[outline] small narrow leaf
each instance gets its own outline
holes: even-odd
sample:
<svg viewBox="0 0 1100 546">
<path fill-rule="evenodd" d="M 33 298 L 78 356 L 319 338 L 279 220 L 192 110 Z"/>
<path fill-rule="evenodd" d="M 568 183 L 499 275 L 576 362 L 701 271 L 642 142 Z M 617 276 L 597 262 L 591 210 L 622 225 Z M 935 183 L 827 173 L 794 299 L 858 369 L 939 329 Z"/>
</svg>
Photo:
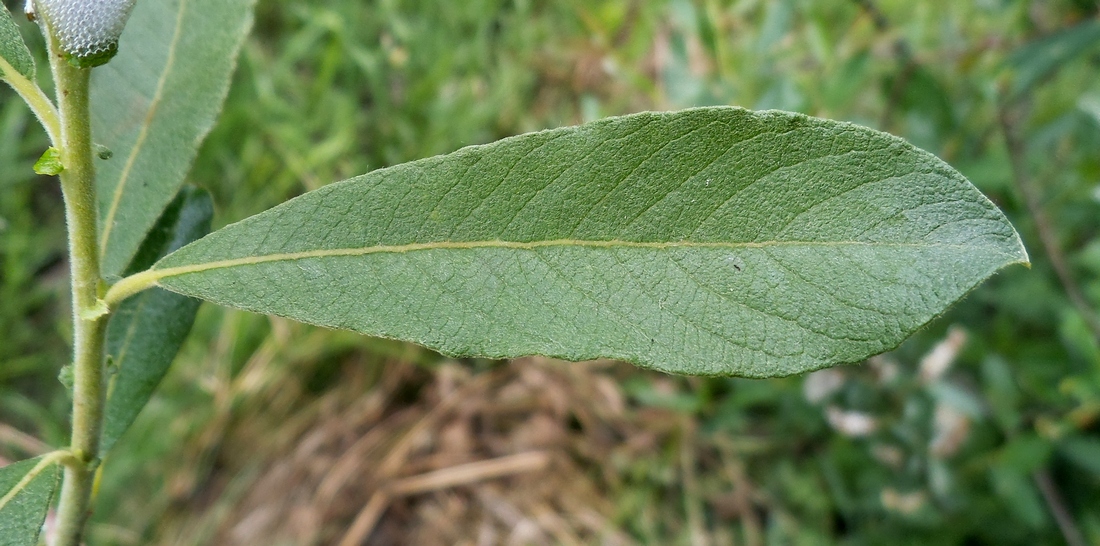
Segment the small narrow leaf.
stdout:
<svg viewBox="0 0 1100 546">
<path fill-rule="evenodd" d="M 112 372 L 100 450 L 105 455 L 128 428 L 149 399 L 177 354 L 192 326 L 200 301 L 160 289 L 151 289 L 125 300 L 110 319 L 107 335 L 108 351 Z M 209 232 L 213 209 L 211 197 L 205 191 L 186 185 L 164 212 L 157 224 L 147 237 L 127 272 L 132 273 L 145 270 L 160 258 Z"/>
<path fill-rule="evenodd" d="M 1010 89 L 1009 96 L 1013 98 L 1018 97 L 1049 78 L 1051 74 L 1076 57 L 1082 56 L 1100 45 L 1100 20 L 1091 19 L 1019 47 L 1007 60 L 1007 64 L 1015 71 Z"/>
<path fill-rule="evenodd" d="M 35 74 L 35 63 L 24 41 L 16 24 L 7 8 L 0 4 L 0 79 L 6 78 L 6 73 L 13 70 L 29 80 L 34 80 Z"/>
<path fill-rule="evenodd" d="M 121 38 L 118 55 L 109 63 L 93 72 L 91 95 L 95 141 L 113 151 L 113 158 L 97 164 L 102 266 L 105 276 L 117 276 L 130 262 L 146 234 L 183 183 L 201 143 L 212 126 L 226 95 L 238 52 L 251 25 L 253 0 L 161 0 L 138 2 Z"/>
<path fill-rule="evenodd" d="M 949 165 L 895 137 L 853 125 L 779 111 L 755 112 L 732 108 L 704 108 L 671 113 L 648 113 L 604 120 L 576 127 L 530 134 L 382 170 L 322 188 L 212 234 L 162 259 L 147 276 L 164 288 L 240 308 L 420 343 L 447 354 L 498 357 L 542 354 L 570 359 L 616 358 L 674 373 L 763 377 L 792 374 L 861 359 L 892 348 L 1000 268 L 1028 260 L 1020 239 L 1001 212 Z"/>
<path fill-rule="evenodd" d="M 60 474 L 59 468 L 54 464 L 43 467 L 38 466 L 44 459 L 40 457 L 15 463 L 0 469 L 0 546 L 34 546 L 38 544 L 38 539 L 54 493 L 58 485 Z"/>
</svg>

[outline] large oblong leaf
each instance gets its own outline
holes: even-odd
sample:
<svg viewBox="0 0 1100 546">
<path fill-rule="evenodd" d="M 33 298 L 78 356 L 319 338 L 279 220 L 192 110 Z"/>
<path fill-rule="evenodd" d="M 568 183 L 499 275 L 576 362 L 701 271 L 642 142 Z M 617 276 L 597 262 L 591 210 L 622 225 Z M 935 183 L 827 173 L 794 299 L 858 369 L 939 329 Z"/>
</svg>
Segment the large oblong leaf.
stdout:
<svg viewBox="0 0 1100 546">
<path fill-rule="evenodd" d="M 156 288 L 139 293 L 123 301 L 112 315 L 107 329 L 107 352 L 115 372 L 111 377 L 100 445 L 101 454 L 106 454 L 129 427 L 150 398 L 164 376 L 190 331 L 200 304 L 199 300 Z M 127 271 L 132 274 L 149 268 L 158 259 L 209 232 L 213 211 L 212 199 L 207 191 L 186 185 L 165 210 L 154 229 L 149 233 Z"/>
<path fill-rule="evenodd" d="M 1000 211 L 949 165 L 897 138 L 854 125 L 775 111 L 757 113 L 733 108 L 708 108 L 661 114 L 647 113 L 526 135 L 378 171 L 320 189 L 218 231 L 162 259 L 149 274 L 164 288 L 245 309 L 420 343 L 447 354 L 507 357 L 536 353 L 576 360 L 607 356 L 674 373 L 778 376 L 854 361 L 891 348 L 1003 266 L 1028 260 L 1019 238 Z"/>
<path fill-rule="evenodd" d="M 158 0 L 137 2 L 119 44 L 119 52 L 109 63 L 93 72 L 91 88 L 92 116 L 96 142 L 113 151 L 112 159 L 98 163 L 97 189 L 100 215 L 100 247 L 102 271 L 109 277 L 121 274 L 151 228 L 182 185 L 200 145 L 220 112 L 243 40 L 251 25 L 253 0 Z"/>
<path fill-rule="evenodd" d="M 40 532 L 59 481 L 60 471 L 56 464 L 40 465 L 44 459 L 40 457 L 35 459 L 26 460 L 0 468 L 0 546 L 33 546 L 37 544 Z"/>
</svg>

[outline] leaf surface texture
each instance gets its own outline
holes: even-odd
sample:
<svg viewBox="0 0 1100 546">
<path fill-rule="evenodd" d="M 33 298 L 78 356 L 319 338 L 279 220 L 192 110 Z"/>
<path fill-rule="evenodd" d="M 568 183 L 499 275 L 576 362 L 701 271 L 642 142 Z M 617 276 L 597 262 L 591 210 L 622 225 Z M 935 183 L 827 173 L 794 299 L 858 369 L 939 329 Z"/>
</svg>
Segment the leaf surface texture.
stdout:
<svg viewBox="0 0 1100 546">
<path fill-rule="evenodd" d="M 10 12 L 4 6 L 0 4 L 0 79 L 5 77 L 5 65 L 17 72 L 26 78 L 33 81 L 35 76 L 35 63 Z"/>
<path fill-rule="evenodd" d="M 39 535 L 60 477 L 59 467 L 52 464 L 44 468 L 36 468 L 43 458 L 37 458 L 19 462 L 0 468 L 0 546 L 35 546 L 38 542 Z M 37 471 L 37 475 L 29 476 L 31 471 Z"/>
<path fill-rule="evenodd" d="M 860 359 L 892 348 L 1003 266 L 1028 260 L 1017 234 L 999 210 L 949 165 L 897 138 L 854 125 L 779 111 L 754 112 L 733 108 L 703 108 L 670 113 L 645 113 L 516 137 L 386 169 L 327 186 L 218 231 L 162 259 L 149 274 L 164 288 L 239 308 L 419 343 L 450 355 L 501 357 L 542 354 L 569 359 L 617 358 L 673 373 L 762 377 L 792 374 Z"/>
</svg>

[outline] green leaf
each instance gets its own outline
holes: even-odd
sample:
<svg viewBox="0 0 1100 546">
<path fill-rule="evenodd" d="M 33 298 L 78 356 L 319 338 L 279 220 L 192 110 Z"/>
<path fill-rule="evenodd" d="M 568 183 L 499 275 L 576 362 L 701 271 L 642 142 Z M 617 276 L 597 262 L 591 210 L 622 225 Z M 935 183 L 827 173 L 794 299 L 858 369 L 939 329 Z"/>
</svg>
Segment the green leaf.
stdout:
<svg viewBox="0 0 1100 546">
<path fill-rule="evenodd" d="M 21 35 L 18 27 L 6 7 L 0 4 L 0 78 L 4 78 L 7 71 L 12 70 L 33 81 L 35 77 L 35 63 Z"/>
<path fill-rule="evenodd" d="M 55 176 L 64 171 L 64 166 L 61 160 L 60 152 L 57 148 L 50 146 L 40 157 L 33 166 L 34 173 L 41 175 Z"/>
<path fill-rule="evenodd" d="M 1021 472 L 1016 469 L 994 464 L 990 469 L 991 482 L 996 493 L 1004 507 L 1023 524 L 1032 529 L 1040 529 L 1047 521 L 1047 513 L 1044 508 L 1041 496 L 1034 486 L 1029 474 Z"/>
<path fill-rule="evenodd" d="M 1100 45 L 1100 20 L 1090 19 L 1069 28 L 1024 45 L 1011 54 L 1006 63 L 1015 71 L 1009 93 L 1010 98 L 1018 97 L 1049 78 L 1052 74 L 1074 58 L 1091 51 L 1095 46 Z"/>
<path fill-rule="evenodd" d="M 1028 260 L 1020 239 L 1000 211 L 949 165 L 895 137 L 858 126 L 779 111 L 755 112 L 732 108 L 703 108 L 663 114 L 645 113 L 512 138 L 382 170 L 325 187 L 216 232 L 162 259 L 141 281 L 229 306 L 419 343 L 450 355 L 509 357 L 535 353 L 571 359 L 616 358 L 674 373 L 780 376 L 858 360 L 892 348 L 1000 268 Z"/>
<path fill-rule="evenodd" d="M 191 329 L 200 301 L 159 289 L 151 289 L 125 300 L 110 319 L 107 333 L 108 353 L 113 373 L 111 380 L 100 449 L 104 455 L 130 426 L 167 371 Z M 208 233 L 213 212 L 212 201 L 208 192 L 186 185 L 164 212 L 157 224 L 149 234 L 128 270 L 133 273 L 145 270 L 161 257 Z"/>
<path fill-rule="evenodd" d="M 53 496 L 59 482 L 60 472 L 59 468 L 51 462 L 43 463 L 42 467 L 37 466 L 44 460 L 40 457 L 15 463 L 0 469 L 0 546 L 34 546 L 38 544 L 38 538 Z"/>
<path fill-rule="evenodd" d="M 119 53 L 110 63 L 93 71 L 91 97 L 96 141 L 114 152 L 112 159 L 97 164 L 102 268 L 107 277 L 118 275 L 129 264 L 144 237 L 181 186 L 202 141 L 211 128 L 226 95 L 239 49 L 251 25 L 253 0 L 161 0 L 138 2 L 121 38 Z"/>
<path fill-rule="evenodd" d="M 1100 479 L 1100 440 L 1085 436 L 1076 436 L 1062 440 L 1058 448 L 1063 455 L 1082 469 L 1090 473 L 1096 479 Z"/>
</svg>

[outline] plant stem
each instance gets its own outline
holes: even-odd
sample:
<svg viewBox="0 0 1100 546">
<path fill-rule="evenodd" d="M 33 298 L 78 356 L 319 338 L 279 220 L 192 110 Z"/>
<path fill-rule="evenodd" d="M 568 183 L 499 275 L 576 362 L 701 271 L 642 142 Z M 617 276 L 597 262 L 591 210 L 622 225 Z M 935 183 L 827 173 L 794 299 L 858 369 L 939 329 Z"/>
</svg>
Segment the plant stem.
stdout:
<svg viewBox="0 0 1100 546">
<path fill-rule="evenodd" d="M 1056 486 L 1053 479 L 1047 470 L 1041 469 L 1032 474 L 1033 479 L 1037 485 L 1056 521 L 1068 546 L 1087 546 L 1087 541 L 1074 520 L 1072 515 Z"/>
<path fill-rule="evenodd" d="M 97 293 L 101 281 L 97 248 L 96 202 L 88 94 L 90 70 L 77 68 L 69 64 L 56 47 L 56 40 L 51 40 L 51 64 L 56 82 L 61 123 L 61 157 L 64 170 L 60 176 L 69 235 L 74 336 L 72 433 L 70 450 L 77 461 L 66 468 L 59 504 L 57 546 L 78 546 L 88 514 L 99 444 L 103 407 L 103 361 L 106 319 L 106 311 Z"/>
<path fill-rule="evenodd" d="M 1042 246 L 1068 298 L 1087 325 L 1096 339 L 1100 342 L 1100 317 L 1087 300 L 1080 286 L 1072 274 L 1064 252 L 1058 240 L 1053 224 L 1046 213 L 1040 196 L 1041 192 L 1028 172 L 1025 159 L 1027 153 L 1026 146 L 1017 129 L 1016 123 L 1019 110 L 1010 110 L 1010 105 L 1001 105 L 999 113 L 999 120 L 1008 151 L 1015 184 L 1022 197 L 1033 220 Z"/>
</svg>

